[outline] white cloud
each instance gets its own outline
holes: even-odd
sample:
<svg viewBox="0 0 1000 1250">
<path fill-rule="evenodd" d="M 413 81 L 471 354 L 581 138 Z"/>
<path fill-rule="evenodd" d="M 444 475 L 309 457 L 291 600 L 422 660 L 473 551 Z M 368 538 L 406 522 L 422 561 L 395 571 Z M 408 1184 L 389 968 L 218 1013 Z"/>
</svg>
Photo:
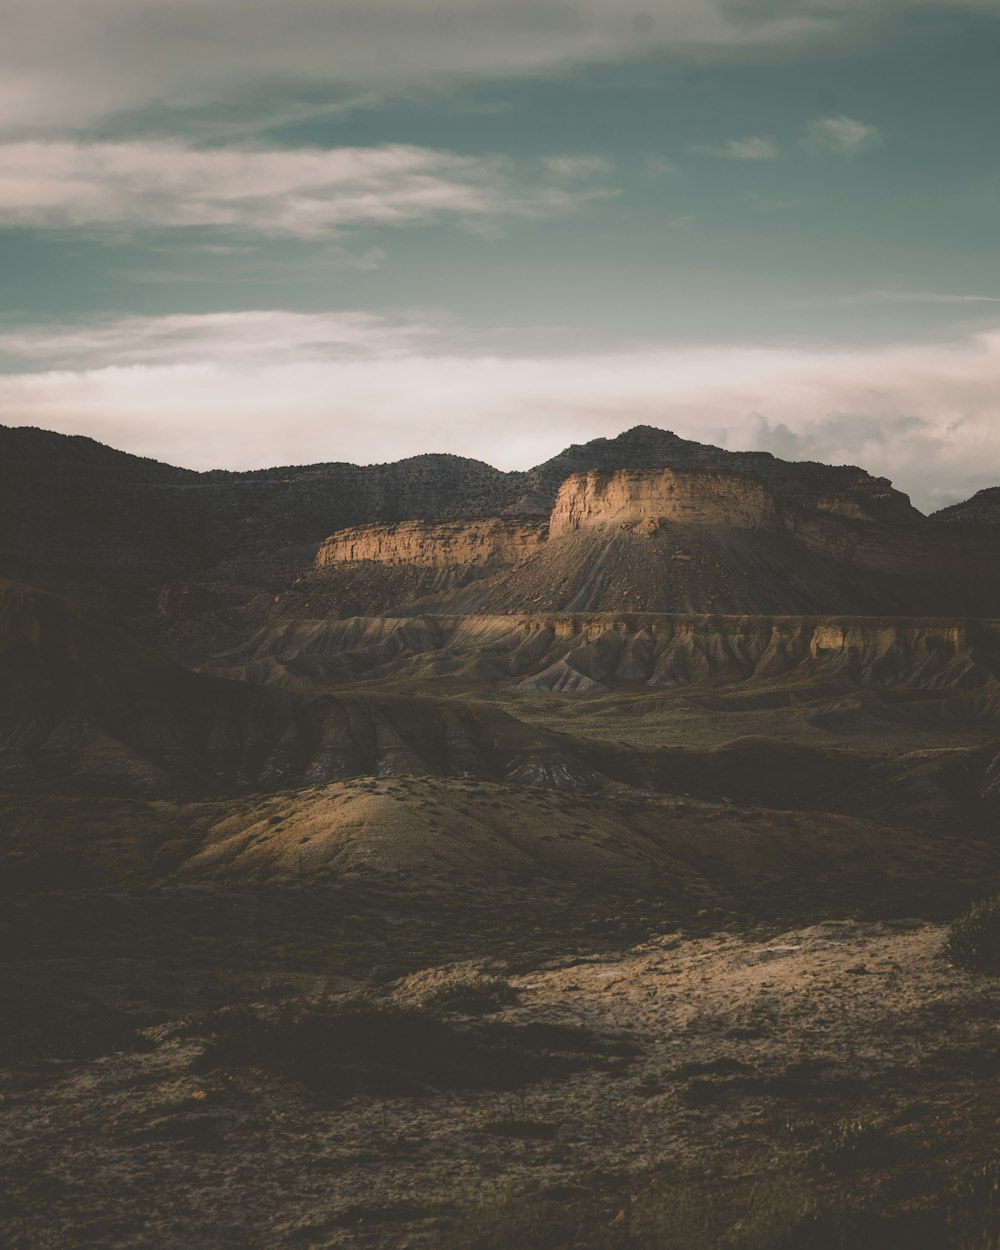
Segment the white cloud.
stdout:
<svg viewBox="0 0 1000 1250">
<path fill-rule="evenodd" d="M 115 366 L 210 365 L 224 368 L 266 358 L 270 366 L 304 359 L 321 360 L 349 355 L 354 359 L 381 356 L 413 350 L 434 332 L 430 325 L 412 321 L 394 321 L 373 314 L 357 312 L 303 313 L 278 310 L 251 311 L 116 318 L 107 317 L 77 326 L 35 326 L 0 332 L 0 359 L 21 367 L 38 361 L 48 370 L 82 369 L 89 372 Z"/>
<path fill-rule="evenodd" d="M 87 127 L 97 118 L 145 107 L 196 109 L 285 84 L 289 106 L 302 105 L 302 88 L 317 88 L 330 99 L 339 93 L 396 92 L 409 86 L 549 73 L 554 67 L 621 59 L 654 51 L 707 61 L 752 51 L 778 55 L 806 44 L 829 45 L 853 40 L 870 24 L 886 17 L 904 20 L 912 0 L 768 0 L 643 0 L 641 13 L 614 0 L 363 0 L 5 0 L 0 48 L 0 113 L 6 129 Z M 952 0 L 959 22 L 966 13 L 995 11 L 995 0 Z"/>
<path fill-rule="evenodd" d="M 854 463 L 894 479 L 926 510 L 1000 481 L 1000 329 L 962 339 L 868 349 L 722 346 L 534 357 L 454 354 L 427 324 L 391 323 L 361 314 L 309 315 L 269 312 L 125 321 L 4 336 L 0 348 L 23 359 L 22 372 L 0 376 L 0 421 L 90 435 L 127 450 L 194 467 L 250 467 L 331 459 L 379 461 L 436 449 L 474 456 L 508 467 L 526 467 L 573 443 L 643 423 L 668 427 L 687 437 L 791 456 Z"/>
<path fill-rule="evenodd" d="M 982 295 L 919 291 L 898 291 L 874 289 L 840 296 L 831 297 L 813 302 L 847 306 L 883 303 L 949 305 L 955 305 L 985 303 L 1000 303 L 1000 297 Z"/>
<path fill-rule="evenodd" d="M 762 161 L 778 159 L 781 155 L 779 147 L 773 138 L 766 136 L 748 136 L 741 139 L 731 139 L 719 146 L 701 145 L 692 145 L 692 150 L 704 154 L 722 158 L 747 161 Z"/>
<path fill-rule="evenodd" d="M 543 164 L 550 173 L 559 177 L 571 180 L 604 177 L 611 173 L 612 167 L 607 158 L 597 155 L 584 155 L 580 156 L 557 156 L 545 158 Z"/>
<path fill-rule="evenodd" d="M 834 155 L 849 158 L 880 145 L 882 141 L 878 128 L 845 115 L 813 119 L 806 127 L 803 142 L 808 149 L 818 154 Z"/>
<path fill-rule="evenodd" d="M 362 148 L 256 150 L 236 148 L 201 149 L 177 143 L 155 142 L 89 143 L 24 141 L 0 145 L 0 225 L 67 228 L 123 226 L 214 227 L 263 236 L 317 238 L 360 223 L 395 225 L 449 218 L 472 223 L 570 210 L 588 196 L 608 193 L 606 189 L 581 184 L 597 167 L 547 168 L 547 179 L 532 178 L 500 156 L 469 157 L 421 147 L 398 145 Z"/>
</svg>

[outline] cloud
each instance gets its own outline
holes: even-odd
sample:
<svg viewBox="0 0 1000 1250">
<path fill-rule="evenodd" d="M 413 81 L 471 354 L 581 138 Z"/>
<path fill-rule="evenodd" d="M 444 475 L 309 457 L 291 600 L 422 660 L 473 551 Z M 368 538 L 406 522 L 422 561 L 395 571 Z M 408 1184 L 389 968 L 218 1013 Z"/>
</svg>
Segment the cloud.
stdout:
<svg viewBox="0 0 1000 1250">
<path fill-rule="evenodd" d="M 817 302 L 843 306 L 885 303 L 947 305 L 956 305 L 986 303 L 1000 303 L 1000 297 L 972 294 L 960 294 L 919 291 L 896 291 L 877 289 L 832 297 Z"/>
<path fill-rule="evenodd" d="M 815 153 L 851 158 L 866 150 L 879 146 L 882 141 L 878 128 L 845 115 L 813 119 L 806 127 L 803 142 L 807 149 Z"/>
<path fill-rule="evenodd" d="M 396 225 L 427 222 L 447 218 L 473 222 L 511 217 L 530 217 L 571 210 L 589 196 L 610 193 L 607 188 L 581 185 L 599 166 L 546 167 L 547 178 L 532 177 L 500 156 L 470 157 L 421 147 L 397 145 L 363 148 L 301 149 L 196 148 L 178 143 L 152 142 L 89 143 L 24 141 L 0 145 L 0 225 L 63 229 L 105 227 L 212 227 L 270 237 L 319 238 L 361 223 Z"/>
<path fill-rule="evenodd" d="M 8 131 L 89 127 L 98 119 L 144 108 L 196 110 L 247 99 L 254 91 L 283 92 L 286 105 L 294 110 L 313 89 L 330 101 L 403 90 L 409 87 L 548 74 L 563 67 L 659 54 L 703 63 L 749 53 L 779 56 L 803 47 L 852 44 L 880 21 L 912 22 L 910 0 L 648 0 L 639 13 L 617 0 L 356 0 L 50 0 L 4 0 L 4 38 L 0 46 L 0 114 Z M 952 0 L 952 20 L 959 24 L 970 14 L 995 12 L 995 0 Z"/>
<path fill-rule="evenodd" d="M 873 349 L 721 346 L 539 356 L 459 354 L 439 328 L 419 320 L 394 322 L 358 313 L 303 314 L 271 311 L 125 320 L 68 327 L 44 327 L 2 336 L 0 347 L 14 371 L 0 376 L 0 421 L 86 434 L 127 450 L 194 467 L 251 467 L 332 459 L 372 462 L 436 449 L 483 458 L 508 468 L 535 464 L 569 444 L 645 422 L 736 449 L 766 449 L 783 456 L 853 463 L 892 478 L 926 510 L 1000 482 L 1000 329 L 952 341 L 892 345 Z"/>
<path fill-rule="evenodd" d="M 797 430 L 782 422 L 773 423 L 760 413 L 751 414 L 743 436 L 751 439 L 756 449 L 768 451 L 781 458 L 792 460 L 815 460 L 830 463 L 841 463 L 848 459 L 869 463 L 876 459 L 885 460 L 886 449 L 919 446 L 940 456 L 946 449 L 946 439 L 930 418 L 892 413 L 876 416 L 865 413 L 832 412 Z"/>
<path fill-rule="evenodd" d="M 436 329 L 422 322 L 393 320 L 364 312 L 304 313 L 279 310 L 249 311 L 117 318 L 107 317 L 76 326 L 35 326 L 0 332 L 0 360 L 17 369 L 39 362 L 48 370 L 82 370 L 88 372 L 119 366 L 209 365 L 224 368 L 267 358 L 270 366 L 304 359 L 321 360 L 348 356 L 353 359 L 380 357 L 413 350 Z"/>
<path fill-rule="evenodd" d="M 543 160 L 544 167 L 553 175 L 570 180 L 604 177 L 610 175 L 612 168 L 610 161 L 605 157 L 597 155 L 583 155 L 581 156 L 564 156 L 548 157 Z"/>
<path fill-rule="evenodd" d="M 778 145 L 772 138 L 765 136 L 748 136 L 742 139 L 731 139 L 719 146 L 693 145 L 691 151 L 722 158 L 746 161 L 762 161 L 778 159 L 781 154 Z"/>
</svg>

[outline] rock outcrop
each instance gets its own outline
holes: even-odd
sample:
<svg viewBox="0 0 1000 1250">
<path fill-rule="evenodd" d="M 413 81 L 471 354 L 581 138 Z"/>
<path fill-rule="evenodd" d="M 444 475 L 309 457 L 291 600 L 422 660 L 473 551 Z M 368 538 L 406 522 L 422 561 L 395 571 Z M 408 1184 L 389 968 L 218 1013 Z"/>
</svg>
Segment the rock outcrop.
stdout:
<svg viewBox="0 0 1000 1250">
<path fill-rule="evenodd" d="M 773 494 L 762 482 L 750 475 L 711 470 L 625 469 L 621 470 L 598 470 L 570 476 L 560 488 L 550 522 L 550 533 L 553 538 L 584 528 L 602 525 L 614 525 L 653 532 L 664 521 L 701 525 L 706 524 L 773 530 L 780 527 L 779 509 Z"/>
<path fill-rule="evenodd" d="M 340 530 L 322 542 L 316 558 L 316 568 L 351 562 L 371 562 L 387 565 L 407 564 L 420 568 L 452 568 L 491 569 L 513 565 L 537 552 L 548 535 L 545 522 L 531 520 L 517 521 L 494 518 L 479 521 L 403 522 L 392 525 L 377 524 Z"/>
</svg>

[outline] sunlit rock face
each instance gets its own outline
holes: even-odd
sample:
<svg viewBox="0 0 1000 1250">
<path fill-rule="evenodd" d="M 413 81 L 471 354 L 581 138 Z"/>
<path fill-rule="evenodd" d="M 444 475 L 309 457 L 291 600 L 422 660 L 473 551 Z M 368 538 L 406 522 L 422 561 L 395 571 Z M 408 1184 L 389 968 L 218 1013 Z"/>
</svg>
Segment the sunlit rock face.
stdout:
<svg viewBox="0 0 1000 1250">
<path fill-rule="evenodd" d="M 778 508 L 772 491 L 750 475 L 709 470 L 625 469 L 612 471 L 598 470 L 572 475 L 561 485 L 549 525 L 552 538 L 583 528 L 602 525 L 653 527 L 660 521 L 680 522 L 775 530 L 780 524 Z"/>
<path fill-rule="evenodd" d="M 386 525 L 377 524 L 345 529 L 330 536 L 320 547 L 316 561 L 318 569 L 336 563 L 368 561 L 383 564 L 408 564 L 426 568 L 497 568 L 515 564 L 536 552 L 545 540 L 547 528 L 543 521 L 517 522 L 494 517 L 479 521 L 456 521 L 438 522 L 412 521 Z"/>
</svg>

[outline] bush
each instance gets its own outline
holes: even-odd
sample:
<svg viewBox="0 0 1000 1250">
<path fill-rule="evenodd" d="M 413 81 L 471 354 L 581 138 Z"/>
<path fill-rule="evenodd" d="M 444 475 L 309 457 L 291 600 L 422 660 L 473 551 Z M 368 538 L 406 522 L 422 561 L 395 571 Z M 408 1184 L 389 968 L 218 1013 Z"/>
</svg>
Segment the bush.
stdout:
<svg viewBox="0 0 1000 1250">
<path fill-rule="evenodd" d="M 317 1094 L 338 1099 L 363 1094 L 391 1097 L 412 1096 L 436 1089 L 486 1089 L 506 1091 L 611 1061 L 622 1053 L 621 1047 L 571 1027 L 449 1021 L 421 1008 L 400 1008 L 365 1000 L 290 1004 L 282 1008 L 258 1007 L 224 1010 L 189 1026 L 187 1036 L 206 1036 L 206 1048 L 195 1066 L 199 1070 L 254 1068 L 294 1081 Z"/>
<path fill-rule="evenodd" d="M 444 982 L 426 995 L 422 1004 L 426 1010 L 438 1012 L 454 1012 L 466 1014 L 484 1014 L 500 1010 L 514 1000 L 516 995 L 512 986 L 503 978 L 482 976 L 468 979 L 453 979 Z"/>
<path fill-rule="evenodd" d="M 968 911 L 954 920 L 950 927 L 944 950 L 946 956 L 956 967 L 1000 976 L 1000 894 L 974 904 Z"/>
</svg>

